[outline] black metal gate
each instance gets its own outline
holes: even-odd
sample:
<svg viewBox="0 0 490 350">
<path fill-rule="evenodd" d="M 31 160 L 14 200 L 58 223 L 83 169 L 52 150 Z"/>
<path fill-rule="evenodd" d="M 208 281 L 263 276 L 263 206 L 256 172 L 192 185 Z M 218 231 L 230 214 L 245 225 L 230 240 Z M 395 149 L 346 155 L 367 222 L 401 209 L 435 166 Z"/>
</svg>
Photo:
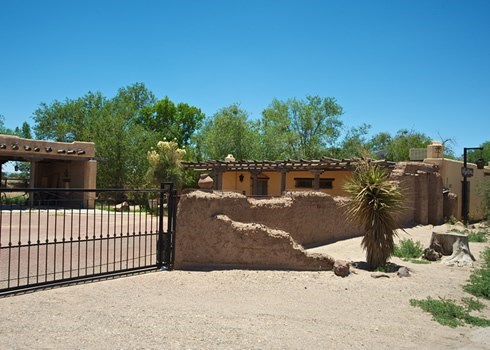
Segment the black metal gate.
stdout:
<svg viewBox="0 0 490 350">
<path fill-rule="evenodd" d="M 163 183 L 160 189 L 140 190 L 88 189 L 2 189 L 0 204 L 0 295 L 82 280 L 89 280 L 113 275 L 126 274 L 143 270 L 169 269 L 173 268 L 177 195 L 172 183 Z"/>
</svg>

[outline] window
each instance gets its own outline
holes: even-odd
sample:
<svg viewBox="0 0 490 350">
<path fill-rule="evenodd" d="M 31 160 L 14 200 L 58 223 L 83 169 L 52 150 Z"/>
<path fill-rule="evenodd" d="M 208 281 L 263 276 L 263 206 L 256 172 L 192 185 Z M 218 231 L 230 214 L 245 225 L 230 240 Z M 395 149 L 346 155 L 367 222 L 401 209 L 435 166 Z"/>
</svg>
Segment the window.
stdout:
<svg viewBox="0 0 490 350">
<path fill-rule="evenodd" d="M 313 188 L 313 178 L 295 178 L 295 187 L 298 188 Z"/>
<path fill-rule="evenodd" d="M 330 178 L 326 178 L 324 179 L 320 179 L 320 188 L 323 189 L 332 189 L 333 187 L 333 183 L 334 179 Z"/>
<path fill-rule="evenodd" d="M 314 178 L 295 178 L 295 187 L 298 188 L 314 188 Z M 332 178 L 320 178 L 319 181 L 319 188 L 322 189 L 332 189 L 333 187 L 333 183 L 334 179 Z"/>
</svg>

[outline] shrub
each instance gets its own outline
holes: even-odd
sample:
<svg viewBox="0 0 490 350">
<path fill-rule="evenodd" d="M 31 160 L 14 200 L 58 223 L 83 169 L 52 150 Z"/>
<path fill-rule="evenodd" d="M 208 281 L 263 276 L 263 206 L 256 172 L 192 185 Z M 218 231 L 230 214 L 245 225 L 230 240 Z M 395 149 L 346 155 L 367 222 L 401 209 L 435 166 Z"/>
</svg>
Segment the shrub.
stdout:
<svg viewBox="0 0 490 350">
<path fill-rule="evenodd" d="M 490 247 L 488 247 L 481 253 L 484 261 L 482 268 L 474 270 L 470 276 L 469 283 L 463 287 L 465 291 L 477 297 L 482 297 L 490 300 Z"/>
<path fill-rule="evenodd" d="M 394 249 L 393 255 L 397 257 L 408 259 L 415 259 L 420 258 L 423 254 L 423 246 L 419 240 L 415 242 L 411 239 L 401 239 L 399 244 L 395 244 Z"/>
<path fill-rule="evenodd" d="M 487 242 L 488 238 L 487 237 L 487 232 L 485 231 L 480 231 L 476 232 L 470 232 L 468 235 L 468 241 L 471 242 Z"/>
<path fill-rule="evenodd" d="M 434 320 L 443 325 L 446 325 L 452 327 L 463 326 L 465 323 L 471 325 L 485 327 L 490 327 L 490 320 L 485 319 L 472 316 L 469 313 L 474 310 L 481 310 L 484 306 L 483 304 L 476 300 L 465 298 L 462 300 L 465 306 L 459 305 L 451 300 L 440 298 L 437 300 L 429 297 L 425 300 L 419 300 L 411 299 L 410 304 L 432 314 Z"/>
</svg>

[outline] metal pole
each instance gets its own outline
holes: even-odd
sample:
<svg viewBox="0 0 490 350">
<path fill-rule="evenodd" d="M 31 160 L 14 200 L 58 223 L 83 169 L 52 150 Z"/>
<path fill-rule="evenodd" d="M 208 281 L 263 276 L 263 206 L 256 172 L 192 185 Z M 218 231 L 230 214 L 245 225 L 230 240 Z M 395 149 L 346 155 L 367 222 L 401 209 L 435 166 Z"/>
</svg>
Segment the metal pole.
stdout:
<svg viewBox="0 0 490 350">
<path fill-rule="evenodd" d="M 463 222 L 466 226 L 468 223 L 468 211 L 467 190 L 467 175 L 466 171 L 467 167 L 467 152 L 468 148 L 464 148 L 464 163 L 463 170 L 464 168 L 463 175 L 462 196 L 462 212 Z"/>
</svg>

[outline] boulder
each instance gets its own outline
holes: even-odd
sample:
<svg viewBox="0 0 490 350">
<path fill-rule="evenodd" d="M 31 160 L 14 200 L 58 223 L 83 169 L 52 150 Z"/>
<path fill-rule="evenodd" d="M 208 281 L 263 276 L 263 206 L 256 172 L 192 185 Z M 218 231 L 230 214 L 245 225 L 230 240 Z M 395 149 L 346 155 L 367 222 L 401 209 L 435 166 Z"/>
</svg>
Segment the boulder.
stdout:
<svg viewBox="0 0 490 350">
<path fill-rule="evenodd" d="M 336 260 L 333 267 L 333 270 L 336 276 L 344 277 L 348 276 L 350 272 L 350 268 L 348 262 L 343 260 Z"/>
<path fill-rule="evenodd" d="M 429 261 L 436 261 L 442 258 L 442 254 L 432 248 L 425 248 L 424 251 L 423 255 L 424 259 L 425 259 Z"/>
<path fill-rule="evenodd" d="M 409 277 L 410 275 L 409 269 L 406 267 L 400 267 L 397 273 L 398 277 Z"/>
</svg>

